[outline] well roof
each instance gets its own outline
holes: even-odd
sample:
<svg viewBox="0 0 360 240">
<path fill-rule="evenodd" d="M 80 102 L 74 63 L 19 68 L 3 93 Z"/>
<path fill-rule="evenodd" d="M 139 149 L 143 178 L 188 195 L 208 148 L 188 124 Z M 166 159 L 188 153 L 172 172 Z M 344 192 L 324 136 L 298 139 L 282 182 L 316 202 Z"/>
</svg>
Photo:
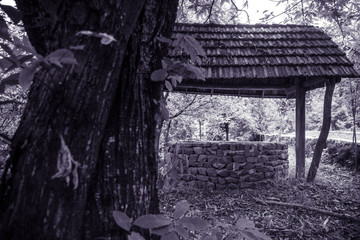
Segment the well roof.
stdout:
<svg viewBox="0 0 360 240">
<path fill-rule="evenodd" d="M 290 98 L 295 97 L 295 80 L 300 79 L 307 90 L 323 87 L 326 79 L 335 77 L 339 82 L 342 77 L 358 77 L 359 75 L 353 67 L 353 65 L 346 56 L 331 39 L 326 33 L 312 26 L 298 25 L 232 25 L 202 24 L 187 24 L 177 23 L 174 28 L 173 38 L 180 34 L 192 36 L 199 41 L 208 56 L 203 62 L 202 66 L 205 70 L 206 82 L 192 79 L 186 79 L 174 90 L 179 92 L 262 97 L 285 97 Z"/>
</svg>

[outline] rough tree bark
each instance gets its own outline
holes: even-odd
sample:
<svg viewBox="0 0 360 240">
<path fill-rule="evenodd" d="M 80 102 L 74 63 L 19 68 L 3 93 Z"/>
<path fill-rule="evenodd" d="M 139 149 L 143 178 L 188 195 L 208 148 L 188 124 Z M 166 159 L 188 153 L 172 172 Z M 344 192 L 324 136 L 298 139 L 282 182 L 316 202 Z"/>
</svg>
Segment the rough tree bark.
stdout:
<svg viewBox="0 0 360 240">
<path fill-rule="evenodd" d="M 110 117 L 106 127 L 106 133 L 102 141 L 94 186 L 88 202 L 87 212 L 96 212 L 86 220 L 89 239 L 102 237 L 106 238 L 118 236 L 119 229 L 112 220 L 112 211 L 117 210 L 126 212 L 128 216 L 135 218 L 141 215 L 151 213 L 159 213 L 156 183 L 157 179 L 156 132 L 157 123 L 154 117 L 155 113 L 159 111 L 159 103 L 162 96 L 162 86 L 150 80 L 150 73 L 156 68 L 161 68 L 158 54 L 164 50 L 158 48 L 158 42 L 154 38 L 160 34 L 169 37 L 173 27 L 169 22 L 175 23 L 177 1 L 153 0 L 148 2 L 139 19 L 135 30 L 130 39 L 126 56 L 122 70 L 118 90 L 112 106 Z"/>
<path fill-rule="evenodd" d="M 155 126 L 154 113 L 158 106 L 152 101 L 160 96 L 160 86 L 149 81 L 148 77 L 155 64 L 159 62 L 159 56 L 155 54 L 155 37 L 163 31 L 168 31 L 174 21 L 174 17 L 168 18 L 176 13 L 176 1 L 157 0 L 117 1 L 108 0 L 102 1 L 65 1 L 17 0 L 17 6 L 24 14 L 24 24 L 30 40 L 40 54 L 45 55 L 57 49 L 80 45 L 85 45 L 84 51 L 73 51 L 79 64 L 73 68 L 69 67 L 57 68 L 44 66 L 36 75 L 30 90 L 28 102 L 20 125 L 13 139 L 10 170 L 5 172 L 6 176 L 1 188 L 0 239 L 94 239 L 101 236 L 109 236 L 115 239 L 125 239 L 124 235 L 116 228 L 111 217 L 111 210 L 125 210 L 131 217 L 157 211 L 157 198 L 155 186 L 156 176 L 156 167 L 154 142 Z M 81 164 L 77 171 L 73 165 L 72 170 L 78 173 L 78 185 L 71 183 L 76 179 L 75 174 L 70 174 L 70 186 L 66 184 L 65 178 L 51 178 L 57 171 L 57 161 L 62 135 L 75 161 Z M 79 30 L 88 30 L 99 33 L 103 32 L 113 35 L 117 41 L 109 45 L 102 45 L 97 37 L 75 36 Z M 165 14 L 167 10 L 173 14 Z M 149 25 L 143 23 L 150 20 Z M 109 144 L 114 139 L 115 143 Z"/>
<path fill-rule="evenodd" d="M 328 135 L 330 129 L 331 121 L 331 110 L 332 98 L 335 87 L 336 81 L 336 79 L 331 79 L 327 81 L 326 82 L 326 90 L 324 99 L 323 122 L 320 134 L 315 147 L 312 161 L 308 172 L 307 181 L 310 182 L 314 180 L 315 179 L 320 162 L 322 153 L 325 146 Z"/>
</svg>

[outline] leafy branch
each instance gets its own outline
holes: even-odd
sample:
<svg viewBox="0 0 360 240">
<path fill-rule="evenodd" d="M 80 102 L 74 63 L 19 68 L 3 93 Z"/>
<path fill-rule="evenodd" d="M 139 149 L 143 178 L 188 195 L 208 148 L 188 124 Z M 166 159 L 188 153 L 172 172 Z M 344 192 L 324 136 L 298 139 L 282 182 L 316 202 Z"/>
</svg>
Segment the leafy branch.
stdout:
<svg viewBox="0 0 360 240">
<path fill-rule="evenodd" d="M 186 216 L 191 205 L 185 200 L 176 203 L 172 218 L 166 217 L 162 215 L 149 214 L 141 216 L 134 220 L 128 217 L 124 212 L 118 211 L 113 211 L 113 217 L 117 225 L 122 229 L 128 233 L 128 240 L 146 240 L 138 233 L 131 230 L 134 226 L 149 230 L 151 234 L 161 236 L 161 240 L 181 240 L 179 239 L 188 240 L 197 238 L 199 234 L 201 234 L 201 240 L 223 240 L 223 235 L 219 227 L 221 225 L 212 226 L 200 217 Z M 238 232 L 240 239 L 253 240 L 270 240 L 271 238 L 259 231 L 255 226 L 254 221 L 239 217 L 234 225 L 234 227 Z M 211 232 L 209 229 L 211 227 Z"/>
</svg>

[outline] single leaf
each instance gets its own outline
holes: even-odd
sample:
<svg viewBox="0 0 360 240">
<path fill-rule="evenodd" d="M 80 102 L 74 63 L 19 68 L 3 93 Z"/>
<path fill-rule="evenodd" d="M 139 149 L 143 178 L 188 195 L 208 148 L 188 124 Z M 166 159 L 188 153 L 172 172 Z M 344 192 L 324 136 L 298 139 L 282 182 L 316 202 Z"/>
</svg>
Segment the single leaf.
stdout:
<svg viewBox="0 0 360 240">
<path fill-rule="evenodd" d="M 171 219 L 165 217 L 161 215 L 148 214 L 146 215 L 141 216 L 135 220 L 133 224 L 142 228 L 147 229 L 159 228 L 167 225 L 171 224 Z"/>
<path fill-rule="evenodd" d="M 241 219 L 238 219 L 236 223 L 236 227 L 239 229 L 254 229 L 255 227 L 255 223 L 252 221 L 248 219 L 243 218 L 239 218 Z"/>
<path fill-rule="evenodd" d="M 179 240 L 179 238 L 177 234 L 173 231 L 170 232 L 166 234 L 161 237 L 161 240 Z"/>
<path fill-rule="evenodd" d="M 161 117 L 162 119 L 167 121 L 168 119 L 169 121 L 169 112 L 165 105 L 162 104 L 160 107 Z"/>
<path fill-rule="evenodd" d="M 270 240 L 272 239 L 268 236 L 262 233 L 255 229 L 249 229 L 245 230 L 239 230 L 240 234 L 245 237 L 246 240 Z"/>
<path fill-rule="evenodd" d="M 17 24 L 22 20 L 23 16 L 22 12 L 19 10 L 11 6 L 5 5 L 0 4 L 0 8 L 4 11 L 15 24 Z"/>
<path fill-rule="evenodd" d="M 123 229 L 129 232 L 130 232 L 131 225 L 132 219 L 127 216 L 124 212 L 117 211 L 113 211 L 112 214 L 115 221 L 118 226 Z"/>
<path fill-rule="evenodd" d="M 27 61 L 33 58 L 35 56 L 31 54 L 32 55 L 26 55 L 22 56 L 18 59 L 20 63 L 21 64 L 22 64 Z"/>
<path fill-rule="evenodd" d="M 14 54 L 12 50 L 8 45 L 1 43 L 0 42 L 0 46 L 4 49 L 3 50 L 7 51 L 5 52 L 7 53 L 11 56 L 14 56 Z"/>
<path fill-rule="evenodd" d="M 11 41 L 10 35 L 8 31 L 8 26 L 6 22 L 2 16 L 0 14 L 0 38 L 5 39 Z"/>
<path fill-rule="evenodd" d="M 163 43 L 172 44 L 172 40 L 170 38 L 162 37 L 164 36 L 160 36 L 156 38 L 158 41 Z"/>
<path fill-rule="evenodd" d="M 201 239 L 203 240 L 218 240 L 216 236 L 214 235 L 208 235 L 204 236 L 205 237 Z"/>
<path fill-rule="evenodd" d="M 178 224 L 175 224 L 175 229 L 176 233 L 184 239 L 189 239 L 189 231 L 185 229 L 182 225 Z"/>
<path fill-rule="evenodd" d="M 159 236 L 162 236 L 169 232 L 173 229 L 172 225 L 168 225 L 158 228 L 151 229 L 151 233 Z"/>
<path fill-rule="evenodd" d="M 168 65 L 167 66 L 166 60 L 165 62 L 162 58 L 161 62 L 162 66 L 163 69 L 167 69 Z"/>
<path fill-rule="evenodd" d="M 38 54 L 26 36 L 23 37 L 23 40 L 21 40 L 15 36 L 13 36 L 14 41 L 14 45 L 18 48 L 22 50 L 32 54 L 36 56 L 38 59 L 42 59 L 42 56 Z"/>
<path fill-rule="evenodd" d="M 173 91 L 173 88 L 170 82 L 169 81 L 165 81 L 165 85 L 166 87 L 170 92 Z"/>
<path fill-rule="evenodd" d="M 21 69 L 19 77 L 19 85 L 25 90 L 27 90 L 30 86 L 33 80 L 34 76 L 35 73 L 38 67 L 38 64 L 34 64 L 34 65 L 27 67 Z"/>
<path fill-rule="evenodd" d="M 128 235 L 128 240 L 145 240 L 140 234 L 135 232 L 131 232 L 131 235 Z"/>
<path fill-rule="evenodd" d="M 7 73 L 19 67 L 20 65 L 20 64 L 17 59 L 14 58 L 16 57 L 4 57 L 4 59 L 5 59 L 12 63 L 9 67 L 6 68 L 4 73 Z"/>
<path fill-rule="evenodd" d="M 204 220 L 198 217 L 183 217 L 178 221 L 180 222 L 186 227 L 191 230 L 200 231 L 205 230 L 207 227 L 208 229 L 208 223 Z"/>
<path fill-rule="evenodd" d="M 66 49 L 58 49 L 53 52 L 52 52 L 47 56 L 45 58 L 47 61 L 60 67 L 62 67 L 62 64 L 77 64 L 77 62 L 75 58 L 73 53 L 70 50 Z"/>
<path fill-rule="evenodd" d="M 11 66 L 12 64 L 12 62 L 5 58 L 1 58 L 0 61 L 0 68 L 4 70 L 5 70 Z"/>
<path fill-rule="evenodd" d="M 106 45 L 108 45 L 112 43 L 113 41 L 116 42 L 116 39 L 113 37 L 114 36 L 106 33 L 99 33 L 99 35 L 101 38 L 101 44 Z"/>
<path fill-rule="evenodd" d="M 19 77 L 20 73 L 15 73 L 17 74 L 13 74 L 2 80 L 1 79 L 1 84 L 11 85 L 15 85 L 19 84 Z"/>
<path fill-rule="evenodd" d="M 154 73 L 153 71 L 150 77 L 152 81 L 162 81 L 166 79 L 164 78 L 166 78 L 168 74 L 166 70 L 162 69 L 157 69 L 159 70 L 155 70 Z"/>
<path fill-rule="evenodd" d="M 175 79 L 173 76 L 170 76 L 171 83 L 176 89 L 177 83 L 176 77 Z"/>
<path fill-rule="evenodd" d="M 188 202 L 186 200 L 182 200 L 182 201 L 176 203 L 174 213 L 174 219 L 178 219 L 184 216 L 184 214 L 188 211 L 190 206 Z"/>
</svg>

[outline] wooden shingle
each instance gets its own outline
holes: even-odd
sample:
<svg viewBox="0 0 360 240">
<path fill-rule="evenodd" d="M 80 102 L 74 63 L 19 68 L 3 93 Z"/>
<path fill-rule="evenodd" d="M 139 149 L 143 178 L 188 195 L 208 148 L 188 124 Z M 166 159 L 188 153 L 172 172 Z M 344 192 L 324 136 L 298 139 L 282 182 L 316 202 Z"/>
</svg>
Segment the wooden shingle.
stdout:
<svg viewBox="0 0 360 240">
<path fill-rule="evenodd" d="M 190 35 L 197 39 L 203 47 L 207 55 L 201 67 L 205 69 L 206 82 L 190 79 L 184 79 L 182 84 L 179 84 L 175 91 L 192 93 L 219 94 L 242 96 L 277 97 L 294 97 L 293 92 L 288 90 L 294 87 L 295 80 L 302 80 L 307 91 L 324 85 L 320 82 L 330 78 L 336 78 L 339 82 L 342 77 L 358 77 L 359 75 L 345 55 L 331 39 L 328 35 L 313 26 L 295 25 L 247 25 L 185 24 L 176 23 L 174 30 L 173 37 L 180 35 Z M 170 52 L 171 58 L 177 58 L 176 53 Z M 236 87 L 235 91 L 230 91 L 231 87 Z M 260 91 L 250 91 L 251 87 Z M 241 90 L 246 84 L 247 90 Z M 268 90 L 275 87 L 277 90 Z M 197 88 L 201 85 L 201 90 Z"/>
</svg>

